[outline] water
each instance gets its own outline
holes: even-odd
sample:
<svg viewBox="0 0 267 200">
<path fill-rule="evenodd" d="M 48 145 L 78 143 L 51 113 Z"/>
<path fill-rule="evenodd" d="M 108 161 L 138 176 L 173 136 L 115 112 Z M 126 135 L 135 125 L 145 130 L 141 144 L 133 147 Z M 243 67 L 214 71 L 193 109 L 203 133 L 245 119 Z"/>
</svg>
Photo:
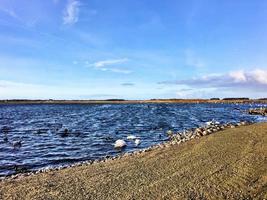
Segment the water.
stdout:
<svg viewBox="0 0 267 200">
<path fill-rule="evenodd" d="M 179 131 L 200 126 L 213 119 L 222 123 L 230 122 L 247 121 L 260 121 L 266 119 L 263 117 L 247 115 L 244 111 L 253 106 L 248 104 L 244 105 L 228 104 L 123 104 L 107 105 L 94 104 L 90 105 L 0 105 L 0 130 L 5 126 L 9 127 L 8 138 L 9 142 L 4 142 L 4 134 L 0 132 L 0 176 L 4 176 L 13 174 L 19 171 L 36 170 L 47 167 L 54 167 L 71 164 L 80 161 L 97 159 L 109 155 L 113 155 L 145 148 L 150 146 L 167 140 L 166 131 L 170 130 Z M 133 142 L 127 140 L 127 147 L 121 152 L 113 148 L 113 143 L 118 139 L 124 139 L 131 134 L 140 137 L 141 143 L 137 148 Z M 22 140 L 22 146 L 19 148 L 13 148 L 12 143 Z M 68 129 L 70 134 L 64 135 L 64 129 Z"/>
</svg>

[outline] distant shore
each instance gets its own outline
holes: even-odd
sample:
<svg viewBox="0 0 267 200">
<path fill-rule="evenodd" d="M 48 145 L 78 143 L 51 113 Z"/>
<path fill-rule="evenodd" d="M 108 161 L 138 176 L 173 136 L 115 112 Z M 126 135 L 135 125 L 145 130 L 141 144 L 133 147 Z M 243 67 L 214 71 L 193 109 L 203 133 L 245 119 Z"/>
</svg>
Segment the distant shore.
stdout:
<svg viewBox="0 0 267 200">
<path fill-rule="evenodd" d="M 161 99 L 141 100 L 125 100 L 121 99 L 115 100 L 117 99 L 105 100 L 28 100 L 24 99 L 12 100 L 0 100 L 0 105 L 7 104 L 130 104 L 151 103 L 267 103 L 267 99 L 263 98 L 264 99 L 260 99 L 232 98 L 227 99 L 220 99 L 219 100 L 215 99 Z"/>
<path fill-rule="evenodd" d="M 0 199 L 173 199 L 267 199 L 267 136 L 266 132 L 267 128 L 267 123 L 259 123 L 251 125 L 232 128 L 228 128 L 210 135 L 179 144 L 169 145 L 162 148 L 157 148 L 150 151 L 122 157 L 118 159 L 109 159 L 105 162 L 97 162 L 93 164 L 77 166 L 59 170 L 46 172 L 14 179 L 8 179 L 0 182 Z"/>
</svg>

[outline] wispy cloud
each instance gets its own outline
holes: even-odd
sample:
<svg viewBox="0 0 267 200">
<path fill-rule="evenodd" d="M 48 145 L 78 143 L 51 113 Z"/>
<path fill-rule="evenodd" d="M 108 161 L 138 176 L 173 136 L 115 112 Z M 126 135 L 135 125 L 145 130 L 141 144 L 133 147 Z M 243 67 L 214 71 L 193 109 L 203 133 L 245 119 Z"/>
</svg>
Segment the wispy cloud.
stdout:
<svg viewBox="0 0 267 200">
<path fill-rule="evenodd" d="M 170 81 L 160 82 L 160 84 L 171 84 L 184 85 L 189 86 L 195 88 L 241 88 L 245 89 L 262 90 L 267 90 L 267 70 L 259 69 L 254 69 L 256 70 L 249 71 L 245 71 L 241 70 L 237 71 L 233 71 L 225 74 L 209 75 L 190 79 L 182 80 Z"/>
<path fill-rule="evenodd" d="M 129 74 L 133 72 L 130 70 L 125 69 L 113 68 L 106 68 L 106 71 L 111 71 L 116 73 Z"/>
<path fill-rule="evenodd" d="M 112 59 L 108 60 L 98 61 L 92 64 L 92 66 L 97 67 L 95 68 L 100 68 L 115 64 L 121 64 L 126 62 L 130 59 L 126 58 L 121 58 L 123 59 Z"/>
<path fill-rule="evenodd" d="M 0 12 L 2 12 L 9 16 L 10 17 L 11 17 L 16 20 L 21 21 L 21 19 L 20 18 L 14 10 L 10 8 L 0 7 Z"/>
<path fill-rule="evenodd" d="M 107 68 L 99 68 L 99 70 L 104 71 L 109 71 L 117 73 L 128 74 L 132 73 L 132 71 L 130 70 L 123 69 L 111 67 Z"/>
<path fill-rule="evenodd" d="M 15 10 L 16 6 L 11 6 L 12 4 L 8 5 L 10 6 L 2 7 L 4 6 L 0 5 L 0 11 L 1 12 L 13 19 L 18 23 L 14 24 L 14 22 L 8 20 L 4 23 L 10 26 L 15 27 L 13 26 L 19 27 L 19 24 L 21 25 L 23 29 L 28 28 L 34 27 L 38 22 L 39 20 L 39 16 L 35 16 L 27 15 L 23 14 L 22 9 L 20 10 L 16 9 Z"/>
<path fill-rule="evenodd" d="M 136 85 L 133 83 L 128 82 L 124 83 L 121 83 L 122 86 L 130 87 Z"/>
<path fill-rule="evenodd" d="M 78 22 L 79 16 L 79 10 L 80 10 L 79 8 L 81 4 L 78 0 L 69 0 L 63 13 L 63 24 L 69 25 L 76 24 L 74 23 Z"/>
<path fill-rule="evenodd" d="M 114 67 L 114 65 L 124 64 L 125 63 L 129 61 L 129 59 L 127 58 L 123 58 L 119 59 L 114 59 L 98 61 L 94 63 L 90 64 L 87 62 L 85 63 L 91 67 L 92 67 L 98 70 L 105 71 L 109 71 L 117 73 L 129 74 L 133 72 L 132 71 L 127 69 L 123 69 L 119 67 Z"/>
</svg>

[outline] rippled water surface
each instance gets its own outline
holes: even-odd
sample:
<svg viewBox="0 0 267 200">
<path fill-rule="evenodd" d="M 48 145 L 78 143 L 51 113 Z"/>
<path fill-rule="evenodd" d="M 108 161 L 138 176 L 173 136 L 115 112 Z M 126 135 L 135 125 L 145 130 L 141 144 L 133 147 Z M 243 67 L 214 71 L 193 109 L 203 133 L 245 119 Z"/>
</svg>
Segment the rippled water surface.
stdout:
<svg viewBox="0 0 267 200">
<path fill-rule="evenodd" d="M 0 134 L 0 176 L 10 175 L 24 170 L 35 170 L 46 167 L 55 167 L 61 165 L 65 165 L 79 161 L 97 159 L 109 155 L 115 155 L 121 152 L 114 149 L 113 144 L 118 139 L 125 139 L 127 142 L 127 146 L 123 151 L 132 151 L 150 146 L 161 142 L 167 140 L 166 131 L 171 130 L 179 131 L 200 126 L 204 123 L 213 119 L 222 123 L 229 122 L 237 122 L 242 120 L 251 121 L 256 121 L 265 120 L 263 117 L 247 115 L 244 111 L 249 108 L 261 105 L 212 104 L 128 104 L 100 105 L 0 105 L 0 130 L 8 126 L 8 131 L 7 135 L 8 141 L 4 140 L 4 136 L 3 130 Z M 133 141 L 127 141 L 126 137 L 131 134 L 140 137 L 141 143 L 137 148 Z M 19 140 L 23 141 L 21 147 L 14 148 L 13 144 Z M 64 129 L 68 129 L 68 134 L 64 134 Z"/>
</svg>

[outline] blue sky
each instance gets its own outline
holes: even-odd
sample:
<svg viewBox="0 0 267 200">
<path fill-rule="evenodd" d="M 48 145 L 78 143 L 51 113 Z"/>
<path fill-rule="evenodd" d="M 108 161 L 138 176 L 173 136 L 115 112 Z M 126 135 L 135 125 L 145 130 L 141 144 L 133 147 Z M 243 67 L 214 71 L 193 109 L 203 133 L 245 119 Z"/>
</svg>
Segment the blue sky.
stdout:
<svg viewBox="0 0 267 200">
<path fill-rule="evenodd" d="M 43 99 L 103 99 L 114 98 L 137 99 L 162 98 L 198 98 L 246 96 L 247 97 L 267 97 L 267 1 L 263 0 L 180 0 L 85 0 L 0 0 L 0 99 L 20 98 Z"/>
</svg>

